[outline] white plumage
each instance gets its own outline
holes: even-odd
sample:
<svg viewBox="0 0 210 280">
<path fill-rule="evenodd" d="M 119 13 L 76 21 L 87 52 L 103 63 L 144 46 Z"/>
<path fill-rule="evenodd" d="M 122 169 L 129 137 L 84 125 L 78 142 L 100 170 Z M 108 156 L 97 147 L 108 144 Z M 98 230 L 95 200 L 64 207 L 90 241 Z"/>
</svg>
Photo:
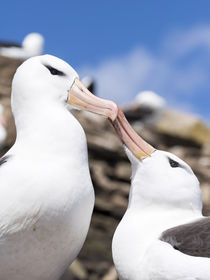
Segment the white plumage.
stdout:
<svg viewBox="0 0 210 280">
<path fill-rule="evenodd" d="M 128 208 L 123 218 L 118 226 L 114 235 L 112 246 L 113 256 L 114 261 L 120 280 L 182 280 L 206 280 L 210 279 L 210 218 L 203 217 L 201 212 L 202 208 L 201 194 L 198 180 L 188 165 L 177 157 L 172 154 L 161 151 L 154 151 L 151 155 L 140 161 L 126 148 L 127 153 L 132 165 L 132 174 L 131 185 Z"/>
<path fill-rule="evenodd" d="M 17 131 L 17 138 L 15 144 L 1 160 L 0 171 L 0 276 L 0 280 L 58 280 L 65 270 L 78 254 L 85 240 L 89 226 L 94 203 L 94 193 L 88 167 L 88 163 L 86 139 L 83 129 L 75 118 L 67 109 L 67 101 L 70 87 L 78 76 L 76 72 L 65 62 L 53 56 L 45 55 L 29 59 L 20 66 L 15 74 L 12 86 L 12 109 L 14 114 Z"/>
</svg>

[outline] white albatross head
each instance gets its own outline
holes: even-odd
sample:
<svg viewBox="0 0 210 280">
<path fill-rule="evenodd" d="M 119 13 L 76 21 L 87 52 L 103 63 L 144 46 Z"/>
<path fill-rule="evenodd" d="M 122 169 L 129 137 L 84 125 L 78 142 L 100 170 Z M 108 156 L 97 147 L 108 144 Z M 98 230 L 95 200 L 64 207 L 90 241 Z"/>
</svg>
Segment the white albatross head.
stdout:
<svg viewBox="0 0 210 280">
<path fill-rule="evenodd" d="M 139 106 L 151 108 L 155 110 L 161 110 L 165 107 L 166 103 L 164 99 L 160 96 L 154 92 L 152 91 L 143 91 L 138 93 L 135 99 L 136 103 L 138 103 Z"/>
<path fill-rule="evenodd" d="M 189 165 L 174 155 L 170 153 L 158 150 L 157 150 L 141 138 L 128 123 L 123 113 L 119 109 L 117 118 L 112 123 L 117 133 L 125 146 L 125 150 L 131 163 L 132 167 L 131 189 L 129 199 L 129 207 L 133 206 L 138 207 L 153 206 L 155 205 L 160 206 L 166 209 L 170 207 L 183 208 L 194 211 L 200 211 L 202 206 L 199 182 Z"/>
<path fill-rule="evenodd" d="M 22 47 L 25 53 L 25 58 L 27 58 L 40 55 L 43 53 L 44 43 L 44 38 L 41 34 L 37 33 L 29 33 L 24 39 L 22 43 Z"/>
<path fill-rule="evenodd" d="M 30 112 L 34 111 L 34 115 L 38 116 L 42 112 L 49 110 L 55 106 L 67 107 L 69 104 L 74 107 L 81 109 L 87 110 L 94 113 L 102 115 L 113 120 L 116 118 L 118 108 L 115 103 L 107 100 L 104 100 L 93 95 L 80 81 L 77 73 L 68 63 L 52 55 L 43 55 L 30 58 L 23 63 L 21 65 L 17 70 L 14 76 L 12 84 L 12 108 L 15 118 L 17 126 L 18 115 L 22 115 L 18 122 L 20 123 L 31 115 Z"/>
<path fill-rule="evenodd" d="M 19 107 L 21 103 L 25 103 L 30 102 L 31 106 L 36 106 L 36 104 L 42 101 L 47 103 L 53 100 L 63 103 L 67 100 L 68 96 L 68 92 L 75 80 L 78 76 L 72 67 L 62 60 L 56 57 L 49 55 L 43 55 L 30 58 L 23 63 L 17 70 L 14 77 L 12 84 L 12 99 L 18 99 L 18 101 L 13 103 Z"/>
<path fill-rule="evenodd" d="M 141 161 L 134 156 L 128 149 L 125 149 L 131 163 L 132 167 L 131 189 L 130 194 L 129 205 L 139 205 L 140 207 L 149 206 L 160 206 L 165 209 L 172 208 L 176 209 L 180 208 L 194 211 L 201 210 L 202 205 L 200 188 L 198 179 L 197 178 L 188 164 L 173 154 L 168 152 L 157 150 L 152 153 L 152 154 Z"/>
</svg>

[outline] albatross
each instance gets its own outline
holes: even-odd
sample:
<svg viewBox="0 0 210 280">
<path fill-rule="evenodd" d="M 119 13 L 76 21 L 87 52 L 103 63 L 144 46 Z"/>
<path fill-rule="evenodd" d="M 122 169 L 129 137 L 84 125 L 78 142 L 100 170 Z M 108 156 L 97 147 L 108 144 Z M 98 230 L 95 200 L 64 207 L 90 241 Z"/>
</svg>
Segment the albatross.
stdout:
<svg viewBox="0 0 210 280">
<path fill-rule="evenodd" d="M 116 119 L 112 122 L 116 130 L 125 146 L 125 150 L 131 163 L 132 169 L 131 185 L 127 210 L 117 228 L 114 234 L 112 245 L 113 260 L 120 280 L 176 280 L 180 279 L 185 280 L 210 280 L 210 217 L 202 217 L 202 203 L 199 182 L 189 165 L 173 154 L 163 151 L 157 150 L 136 134 L 125 118 L 122 112 L 119 111 Z"/>
<path fill-rule="evenodd" d="M 44 41 L 44 39 L 42 35 L 38 33 L 29 33 L 23 40 L 21 44 L 10 42 L 0 41 L 0 55 L 8 57 L 10 57 L 18 59 L 22 59 L 24 60 L 29 58 L 35 56 L 41 55 L 43 51 Z"/>
<path fill-rule="evenodd" d="M 166 103 L 164 99 L 156 93 L 152 91 L 142 91 L 137 94 L 133 103 L 123 108 L 123 111 L 127 119 L 131 122 L 137 122 L 152 127 L 154 127 L 158 122 L 162 116 L 166 108 Z"/>
<path fill-rule="evenodd" d="M 117 106 L 110 101 L 102 101 L 90 93 L 79 80 L 78 76 L 72 67 L 65 62 L 51 55 L 44 55 L 28 59 L 17 69 L 12 84 L 12 92 L 11 101 L 17 132 L 16 142 L 12 147 L 0 160 L 0 280 L 58 280 L 65 270 L 77 256 L 87 235 L 94 203 L 94 193 L 89 171 L 88 163 L 86 137 L 81 126 L 68 109 L 68 105 L 85 109 L 105 116 L 114 119 L 117 113 Z"/>
</svg>

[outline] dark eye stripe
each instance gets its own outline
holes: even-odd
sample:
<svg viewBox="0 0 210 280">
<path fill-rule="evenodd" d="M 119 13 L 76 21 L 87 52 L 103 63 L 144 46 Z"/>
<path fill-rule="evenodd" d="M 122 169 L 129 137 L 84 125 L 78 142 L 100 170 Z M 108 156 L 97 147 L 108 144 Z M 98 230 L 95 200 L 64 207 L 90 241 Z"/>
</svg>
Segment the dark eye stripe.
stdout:
<svg viewBox="0 0 210 280">
<path fill-rule="evenodd" d="M 54 68 L 48 65 L 45 65 L 45 67 L 49 70 L 52 75 L 65 76 L 65 74 L 61 71 Z"/>
<path fill-rule="evenodd" d="M 169 159 L 169 163 L 172 168 L 176 168 L 181 166 L 180 165 L 177 161 L 173 160 L 170 158 Z"/>
<path fill-rule="evenodd" d="M 0 158 L 0 165 L 2 165 L 7 162 L 10 157 L 11 156 L 2 156 L 4 157 Z"/>
</svg>

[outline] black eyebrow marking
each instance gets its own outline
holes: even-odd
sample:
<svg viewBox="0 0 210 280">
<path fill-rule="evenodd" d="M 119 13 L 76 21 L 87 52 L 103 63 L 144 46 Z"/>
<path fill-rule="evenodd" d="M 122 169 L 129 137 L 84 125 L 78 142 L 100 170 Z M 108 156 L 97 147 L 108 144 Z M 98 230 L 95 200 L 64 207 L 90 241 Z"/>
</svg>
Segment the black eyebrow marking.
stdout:
<svg viewBox="0 0 210 280">
<path fill-rule="evenodd" d="M 65 74 L 61 71 L 49 65 L 44 65 L 50 72 L 52 75 L 65 76 Z"/>
<path fill-rule="evenodd" d="M 177 168 L 182 168 L 183 169 L 190 174 L 191 174 L 191 172 L 187 166 L 174 160 L 169 157 L 168 156 L 169 163 L 170 165 L 170 160 L 174 161 L 174 162 L 178 163 L 179 167 L 178 165 Z"/>
<path fill-rule="evenodd" d="M 169 157 L 168 156 L 169 163 L 172 168 L 175 168 L 182 167 L 179 162 L 178 162 L 174 160 Z"/>
<path fill-rule="evenodd" d="M 4 157 L 0 158 L 0 166 L 7 162 L 8 160 L 11 156 L 2 156 Z"/>
</svg>

